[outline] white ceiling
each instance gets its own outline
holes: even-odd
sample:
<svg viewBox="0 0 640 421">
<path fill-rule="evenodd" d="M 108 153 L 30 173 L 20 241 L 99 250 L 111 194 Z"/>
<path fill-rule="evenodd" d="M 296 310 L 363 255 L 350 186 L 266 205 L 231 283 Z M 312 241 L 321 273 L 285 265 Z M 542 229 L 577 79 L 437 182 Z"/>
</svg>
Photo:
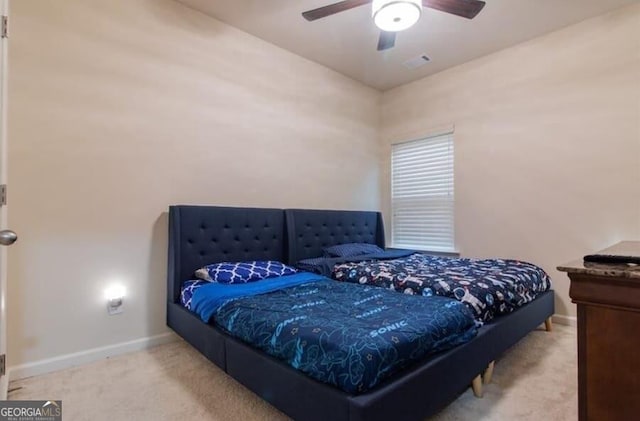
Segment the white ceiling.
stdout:
<svg viewBox="0 0 640 421">
<path fill-rule="evenodd" d="M 426 8 L 421 20 L 409 30 L 398 34 L 395 48 L 382 52 L 376 51 L 379 32 L 371 18 L 371 7 L 366 5 L 309 23 L 301 16 L 301 12 L 334 3 L 338 0 L 177 0 L 183 3 L 271 43 L 326 66 L 375 88 L 385 90 L 412 81 L 569 25 L 640 0 L 486 0 L 486 6 L 475 19 L 469 20 Z M 401 63 L 424 53 L 433 60 L 425 66 L 412 70 L 405 68 Z"/>
</svg>

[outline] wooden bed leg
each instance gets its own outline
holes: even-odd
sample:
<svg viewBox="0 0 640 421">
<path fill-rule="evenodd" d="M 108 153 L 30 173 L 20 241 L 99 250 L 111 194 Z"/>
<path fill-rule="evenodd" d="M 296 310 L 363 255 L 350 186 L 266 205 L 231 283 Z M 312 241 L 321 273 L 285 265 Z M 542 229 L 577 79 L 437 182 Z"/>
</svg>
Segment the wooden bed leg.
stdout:
<svg viewBox="0 0 640 421">
<path fill-rule="evenodd" d="M 483 378 L 484 384 L 488 384 L 491 383 L 492 378 L 495 364 L 495 361 L 491 361 L 484 373 Z"/>
<path fill-rule="evenodd" d="M 552 318 L 550 317 L 545 320 L 545 327 L 547 332 L 551 332 L 553 331 L 553 327 Z"/>
<path fill-rule="evenodd" d="M 480 398 L 484 397 L 483 396 L 482 376 L 480 375 L 479 375 L 473 379 L 472 384 L 472 389 L 475 397 Z"/>
</svg>

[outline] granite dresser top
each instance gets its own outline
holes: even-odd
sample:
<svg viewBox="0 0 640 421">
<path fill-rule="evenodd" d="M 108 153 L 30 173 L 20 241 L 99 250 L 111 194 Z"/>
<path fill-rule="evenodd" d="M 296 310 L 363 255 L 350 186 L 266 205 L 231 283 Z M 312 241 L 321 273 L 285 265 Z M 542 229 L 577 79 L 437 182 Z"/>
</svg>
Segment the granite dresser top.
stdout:
<svg viewBox="0 0 640 421">
<path fill-rule="evenodd" d="M 637 278 L 640 280 L 640 265 L 634 264 L 608 264 L 585 262 L 581 259 L 579 259 L 557 267 L 558 270 L 563 272 L 599 276 Z M 624 241 L 606 249 L 591 254 L 597 254 L 621 256 L 629 256 L 640 257 L 640 241 Z"/>
</svg>

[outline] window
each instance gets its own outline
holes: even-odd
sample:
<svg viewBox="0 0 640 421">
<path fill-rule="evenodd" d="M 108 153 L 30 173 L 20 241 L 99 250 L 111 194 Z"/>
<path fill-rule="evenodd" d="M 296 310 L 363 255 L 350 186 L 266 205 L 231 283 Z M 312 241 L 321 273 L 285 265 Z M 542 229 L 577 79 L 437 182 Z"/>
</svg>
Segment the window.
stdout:
<svg viewBox="0 0 640 421">
<path fill-rule="evenodd" d="M 392 238 L 393 246 L 399 248 L 420 249 L 434 251 L 451 252 L 455 250 L 454 241 L 454 156 L 453 133 L 449 133 L 418 140 L 392 145 L 391 192 L 392 220 Z"/>
</svg>

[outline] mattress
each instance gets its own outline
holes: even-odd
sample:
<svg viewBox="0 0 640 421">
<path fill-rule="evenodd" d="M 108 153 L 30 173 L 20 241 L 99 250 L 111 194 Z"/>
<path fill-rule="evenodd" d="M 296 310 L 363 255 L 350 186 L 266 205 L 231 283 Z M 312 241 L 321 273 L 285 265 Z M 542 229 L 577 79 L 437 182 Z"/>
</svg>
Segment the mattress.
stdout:
<svg viewBox="0 0 640 421">
<path fill-rule="evenodd" d="M 533 264 L 516 260 L 494 259 L 473 259 L 451 258 L 414 253 L 404 257 L 387 259 L 359 257 L 354 261 L 337 263 L 333 265 L 331 277 L 337 280 L 364 285 L 374 286 L 410 295 L 433 296 L 441 296 L 455 299 L 467 305 L 473 312 L 478 321 L 487 322 L 500 315 L 507 314 L 532 301 L 538 296 L 551 288 L 551 279 L 544 270 Z"/>
<path fill-rule="evenodd" d="M 189 289 L 191 294 L 190 309 L 195 312 L 205 321 L 212 323 L 230 335 L 282 361 L 318 381 L 332 385 L 349 393 L 358 394 L 374 388 L 388 378 L 433 354 L 467 342 L 477 334 L 477 327 L 470 309 L 457 301 L 442 297 L 414 297 L 401 295 L 374 287 L 337 282 L 317 275 L 304 273 L 259 281 L 261 292 L 244 293 L 239 290 L 257 286 L 215 284 L 190 281 L 184 284 L 183 292 Z"/>
</svg>

